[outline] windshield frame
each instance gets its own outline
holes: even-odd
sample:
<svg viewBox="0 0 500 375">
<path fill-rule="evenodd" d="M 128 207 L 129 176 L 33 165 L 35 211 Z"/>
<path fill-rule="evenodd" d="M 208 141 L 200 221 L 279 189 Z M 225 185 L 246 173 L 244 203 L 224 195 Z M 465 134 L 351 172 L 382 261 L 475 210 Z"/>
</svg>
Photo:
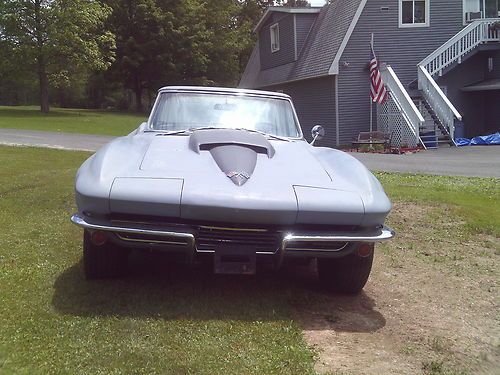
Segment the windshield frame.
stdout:
<svg viewBox="0 0 500 375">
<path fill-rule="evenodd" d="M 291 140 L 305 140 L 300 123 L 294 106 L 292 100 L 288 97 L 275 96 L 263 94 L 233 91 L 221 91 L 221 92 L 209 90 L 205 91 L 201 90 L 188 90 L 176 89 L 174 90 L 160 90 L 157 96 L 147 121 L 147 126 L 145 131 L 159 133 L 168 133 L 164 130 L 154 129 L 152 121 L 159 104 L 162 94 L 170 93 L 174 94 L 179 93 L 186 93 L 204 95 L 204 94 L 237 97 L 247 97 L 266 98 L 276 100 L 282 100 L 286 101 L 290 104 L 298 136 L 298 137 L 279 136 Z M 269 134 L 270 137 L 277 136 L 273 134 Z M 240 129 L 246 130 L 244 127 Z M 194 132 L 197 129 L 193 129 Z"/>
</svg>

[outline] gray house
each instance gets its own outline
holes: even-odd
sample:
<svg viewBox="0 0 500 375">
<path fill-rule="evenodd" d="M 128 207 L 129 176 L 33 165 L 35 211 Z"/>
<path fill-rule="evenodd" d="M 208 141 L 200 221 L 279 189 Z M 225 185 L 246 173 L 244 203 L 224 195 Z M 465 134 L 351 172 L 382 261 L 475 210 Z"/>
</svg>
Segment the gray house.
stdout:
<svg viewBox="0 0 500 375">
<path fill-rule="evenodd" d="M 327 134 L 322 143 L 331 146 L 347 145 L 362 131 L 368 131 L 372 122 L 373 128 L 392 132 L 396 145 L 435 147 L 440 142 L 454 144 L 453 139 L 460 135 L 471 136 L 499 131 L 500 125 L 500 0 L 334 0 L 321 8 L 299 8 L 269 7 L 255 28 L 258 40 L 240 82 L 240 87 L 281 91 L 292 96 L 305 134 L 309 135 L 311 127 L 319 123 L 326 128 Z M 370 41 L 373 33 L 375 51 L 382 66 L 381 71 L 390 96 L 384 105 L 371 105 L 369 97 L 370 89 L 368 63 L 370 56 Z"/>
</svg>

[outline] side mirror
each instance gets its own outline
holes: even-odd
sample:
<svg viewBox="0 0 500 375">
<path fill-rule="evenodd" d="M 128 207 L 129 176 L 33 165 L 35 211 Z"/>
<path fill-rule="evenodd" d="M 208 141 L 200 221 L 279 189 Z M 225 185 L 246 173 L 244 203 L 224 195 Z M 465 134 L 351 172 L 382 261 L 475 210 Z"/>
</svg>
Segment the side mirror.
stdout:
<svg viewBox="0 0 500 375">
<path fill-rule="evenodd" d="M 311 145 L 315 145 L 314 144 L 317 140 L 321 140 L 325 135 L 325 129 L 320 125 L 316 125 L 312 128 L 311 133 L 313 139 L 311 143 Z"/>
</svg>

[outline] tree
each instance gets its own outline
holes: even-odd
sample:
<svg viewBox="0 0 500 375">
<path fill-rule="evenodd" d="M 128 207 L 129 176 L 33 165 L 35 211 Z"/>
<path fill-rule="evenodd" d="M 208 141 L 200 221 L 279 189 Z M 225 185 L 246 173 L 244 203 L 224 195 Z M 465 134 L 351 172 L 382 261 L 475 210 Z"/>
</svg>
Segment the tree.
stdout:
<svg viewBox="0 0 500 375">
<path fill-rule="evenodd" d="M 0 37 L 4 43 L 9 44 L 14 52 L 12 58 L 17 58 L 16 65 L 25 66 L 26 70 L 36 72 L 39 84 L 40 106 L 42 112 L 49 112 L 49 83 L 55 86 L 67 84 L 71 81 L 73 75 L 91 70 L 105 69 L 113 62 L 114 37 L 112 33 L 104 30 L 104 22 L 109 14 L 109 9 L 96 0 L 0 0 Z"/>
<path fill-rule="evenodd" d="M 256 36 L 252 31 L 261 18 L 266 7 L 269 6 L 268 1 L 264 0 L 240 0 L 240 10 L 238 16 L 238 30 L 240 43 L 239 44 L 238 58 L 240 75 L 244 70 L 254 47 L 256 40 Z"/>
<path fill-rule="evenodd" d="M 143 98 L 145 93 L 150 95 L 164 84 L 208 84 L 207 72 L 210 61 L 210 51 L 218 51 L 225 42 L 217 41 L 213 38 L 216 33 L 208 28 L 209 20 L 220 15 L 207 13 L 209 9 L 216 9 L 212 5 L 217 1 L 185 0 L 126 0 L 126 7 L 121 0 L 106 0 L 106 3 L 114 10 L 110 19 L 110 28 L 116 32 L 117 57 L 108 74 L 111 80 L 121 80 L 124 87 L 134 91 L 136 112 L 144 111 Z M 213 25 L 214 30 L 222 25 Z"/>
<path fill-rule="evenodd" d="M 159 70 L 158 59 L 165 49 L 164 44 L 168 42 L 164 39 L 168 32 L 162 28 L 161 19 L 170 15 L 163 15 L 155 0 L 107 0 L 106 2 L 112 10 L 112 14 L 109 20 L 109 26 L 116 34 L 116 58 L 107 77 L 111 80 L 123 82 L 124 87 L 131 89 L 135 93 L 136 101 L 136 110 L 142 112 L 142 101 L 143 91 L 146 85 Z"/>
</svg>

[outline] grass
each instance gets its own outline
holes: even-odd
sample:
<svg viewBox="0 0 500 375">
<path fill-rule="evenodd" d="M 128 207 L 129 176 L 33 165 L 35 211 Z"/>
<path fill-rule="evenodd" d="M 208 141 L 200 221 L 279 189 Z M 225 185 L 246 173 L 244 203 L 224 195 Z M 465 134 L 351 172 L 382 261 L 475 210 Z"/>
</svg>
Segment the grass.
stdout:
<svg viewBox="0 0 500 375">
<path fill-rule="evenodd" d="M 101 282 L 87 282 L 83 280 L 81 270 L 81 231 L 69 223 L 69 215 L 74 211 L 73 180 L 77 168 L 89 154 L 45 149 L 0 147 L 0 225 L 2 232 L 0 239 L 0 374 L 118 374 L 122 373 L 185 374 L 243 373 L 248 374 L 313 374 L 316 355 L 305 343 L 300 327 L 293 319 L 293 302 L 302 287 L 280 276 L 265 274 L 255 278 L 217 277 L 181 266 L 172 267 L 160 257 L 137 257 L 133 273 L 124 280 Z M 394 199 L 449 203 L 465 223 L 466 228 L 495 233 L 498 228 L 498 180 L 378 174 L 388 192 Z M 424 366 L 426 373 L 443 374 L 441 363 L 431 363 Z M 489 220 L 483 220 L 475 205 L 485 210 Z"/>
<path fill-rule="evenodd" d="M 45 149 L 0 147 L 0 225 L 2 232 L 0 239 L 0 374 L 44 374 L 48 373 L 93 374 L 135 373 L 140 374 L 203 374 L 226 373 L 267 374 L 313 374 L 314 353 L 306 346 L 299 327 L 291 318 L 291 311 L 287 302 L 289 287 L 285 281 L 275 282 L 277 278 L 216 278 L 183 268 L 169 269 L 169 265 L 156 258 L 137 260 L 147 263 L 126 280 L 88 283 L 82 279 L 80 259 L 81 247 L 81 231 L 69 223 L 69 215 L 74 211 L 73 180 L 77 168 L 89 154 Z"/>
<path fill-rule="evenodd" d="M 461 370 L 455 370 L 447 368 L 446 364 L 442 361 L 426 361 L 422 363 L 422 369 L 425 375 L 467 375 L 467 373 Z"/>
<path fill-rule="evenodd" d="M 8 128 L 30 130 L 50 131 L 61 132 L 118 136 L 125 135 L 139 126 L 141 122 L 146 121 L 146 115 L 77 109 L 68 109 L 52 108 L 48 114 L 44 114 L 40 112 L 38 107 L 32 106 L 0 106 L 0 128 Z"/>
<path fill-rule="evenodd" d="M 476 178 L 441 176 L 386 173 L 381 172 L 376 174 L 392 200 L 399 200 L 407 202 L 433 204 L 444 204 L 450 207 L 449 215 L 454 215 L 457 221 L 465 221 L 464 231 L 471 235 L 478 233 L 488 234 L 500 237 L 500 192 L 500 180 L 493 178 Z"/>
</svg>

